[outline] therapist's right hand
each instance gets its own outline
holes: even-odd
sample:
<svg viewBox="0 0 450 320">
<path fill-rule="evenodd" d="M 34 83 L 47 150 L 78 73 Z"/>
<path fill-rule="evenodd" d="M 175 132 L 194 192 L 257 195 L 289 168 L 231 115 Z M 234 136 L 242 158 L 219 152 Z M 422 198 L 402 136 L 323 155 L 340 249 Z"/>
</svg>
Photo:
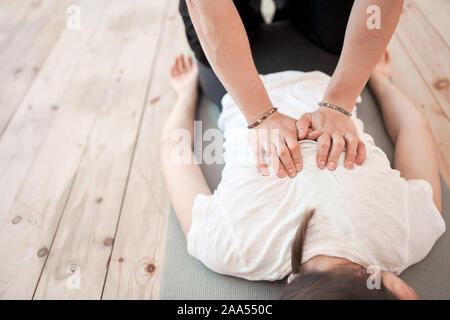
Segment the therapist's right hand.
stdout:
<svg viewBox="0 0 450 320">
<path fill-rule="evenodd" d="M 283 178 L 287 175 L 291 178 L 295 177 L 297 173 L 302 169 L 303 165 L 300 149 L 298 133 L 296 124 L 297 120 L 276 111 L 266 119 L 258 126 L 249 130 L 249 142 L 252 148 L 258 171 L 263 175 L 270 175 L 269 167 L 264 158 L 264 152 L 270 161 L 270 165 L 278 177 Z M 308 134 L 304 136 L 307 139 L 315 140 L 320 136 L 321 132 L 317 131 L 312 132 L 309 130 Z"/>
</svg>

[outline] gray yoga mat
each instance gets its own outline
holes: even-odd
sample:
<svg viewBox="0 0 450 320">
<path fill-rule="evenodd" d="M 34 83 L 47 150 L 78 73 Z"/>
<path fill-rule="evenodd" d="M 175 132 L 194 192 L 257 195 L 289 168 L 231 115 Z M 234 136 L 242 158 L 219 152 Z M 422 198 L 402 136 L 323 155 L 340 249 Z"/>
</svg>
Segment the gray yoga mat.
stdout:
<svg viewBox="0 0 450 320">
<path fill-rule="evenodd" d="M 277 299 L 284 285 L 283 281 L 273 282 L 254 282 L 218 274 L 208 269 L 200 262 L 187 254 L 186 241 L 173 210 L 170 211 L 165 256 L 161 286 L 160 299 L 190 299 Z M 322 50 L 300 34 L 289 22 L 281 22 L 270 25 L 263 25 L 257 39 L 252 46 L 252 51 L 259 73 L 263 74 L 287 70 L 297 70 L 306 71 L 319 70 L 331 74 L 337 61 L 337 57 Z M 409 268 L 400 277 L 413 287 L 422 299 L 450 299 L 450 232 L 448 228 L 445 233 L 436 243 L 429 255 L 421 262 Z M 392 163 L 394 148 L 385 130 L 380 112 L 371 92 L 366 88 L 362 94 L 362 103 L 358 108 L 358 116 L 364 123 L 366 132 L 373 136 L 377 145 L 383 149 Z M 200 98 L 197 119 L 202 120 L 203 130 L 217 127 L 217 118 L 219 114 L 219 107 L 212 100 L 219 101 L 218 95 L 223 94 L 224 90 L 209 69 L 200 67 L 203 81 L 208 80 L 204 85 L 205 94 Z M 220 181 L 222 165 L 201 165 L 209 186 L 214 189 Z M 449 226 L 450 200 L 449 190 L 441 178 L 443 205 L 443 217 Z"/>
</svg>

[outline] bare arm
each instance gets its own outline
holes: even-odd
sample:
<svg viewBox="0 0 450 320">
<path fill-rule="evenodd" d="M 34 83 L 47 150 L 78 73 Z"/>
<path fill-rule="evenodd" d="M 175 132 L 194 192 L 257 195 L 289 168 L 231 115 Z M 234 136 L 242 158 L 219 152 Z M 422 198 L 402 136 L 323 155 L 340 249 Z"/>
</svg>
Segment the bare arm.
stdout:
<svg viewBox="0 0 450 320">
<path fill-rule="evenodd" d="M 272 107 L 272 105 L 254 64 L 247 35 L 243 24 L 234 4 L 231 0 L 188 0 L 187 4 L 191 18 L 203 49 L 208 60 L 215 73 L 240 108 L 249 123 L 260 115 Z"/>
<path fill-rule="evenodd" d="M 338 64 L 326 90 L 323 101 L 339 106 L 351 112 L 357 99 L 367 82 L 372 71 L 389 42 L 398 23 L 404 0 L 359 0 L 354 3 L 348 23 L 342 52 Z M 329 169 L 333 170 L 336 166 L 341 153 L 346 146 L 345 167 L 351 169 L 355 163 L 360 166 L 366 158 L 364 143 L 357 136 L 357 132 L 354 123 L 347 117 L 331 109 L 320 107 L 317 111 L 306 115 L 300 120 L 298 126 L 303 127 L 310 126 L 314 129 L 321 130 L 324 134 L 318 139 L 319 147 L 317 157 L 317 162 L 320 168 L 326 163 Z M 368 27 L 368 20 L 372 15 L 379 13 L 380 23 L 380 29 Z M 375 6 L 376 12 L 368 11 L 369 6 Z"/>
<path fill-rule="evenodd" d="M 234 4 L 231 0 L 186 0 L 190 16 L 206 56 L 215 73 L 241 110 L 248 123 L 252 123 L 261 115 L 273 107 L 266 90 L 258 74 L 252 57 L 249 43 L 244 26 Z M 268 165 L 264 162 L 263 151 L 271 157 L 271 165 L 279 177 L 289 176 L 293 178 L 302 167 L 302 162 L 295 119 L 286 116 L 280 113 L 276 112 L 267 119 L 257 128 L 262 138 L 258 139 L 251 139 L 258 170 L 264 175 L 269 174 Z M 275 138 L 270 137 L 273 129 L 279 130 Z M 305 138 L 306 133 L 299 138 Z"/>
<path fill-rule="evenodd" d="M 343 49 L 337 66 L 325 93 L 324 100 L 330 103 L 338 105 L 350 111 L 352 111 L 357 98 L 363 89 L 380 57 L 385 50 L 390 40 L 397 25 L 403 6 L 403 0 L 359 0 L 354 2 L 351 14 L 347 26 Z M 377 12 L 367 13 L 368 8 L 373 5 L 379 8 L 380 17 L 380 29 L 374 28 L 370 30 L 367 24 L 369 18 Z"/>
<path fill-rule="evenodd" d="M 174 209 L 182 227 L 185 236 L 187 236 L 192 222 L 192 208 L 195 198 L 199 194 L 210 195 L 211 191 L 208 186 L 199 165 L 194 162 L 193 142 L 194 130 L 194 119 L 197 96 L 197 84 L 198 70 L 196 65 L 191 62 L 182 62 L 178 56 L 171 73 L 172 82 L 177 93 L 177 100 L 165 124 L 162 134 L 160 147 L 162 168 L 166 184 Z"/>
</svg>

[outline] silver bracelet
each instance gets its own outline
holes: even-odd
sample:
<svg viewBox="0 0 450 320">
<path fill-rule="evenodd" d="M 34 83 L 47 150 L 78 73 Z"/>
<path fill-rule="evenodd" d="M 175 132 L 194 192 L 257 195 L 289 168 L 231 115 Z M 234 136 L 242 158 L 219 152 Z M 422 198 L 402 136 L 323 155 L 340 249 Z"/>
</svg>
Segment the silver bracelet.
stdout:
<svg viewBox="0 0 450 320">
<path fill-rule="evenodd" d="M 335 105 L 324 102 L 319 102 L 318 105 L 321 106 L 333 109 L 340 112 L 349 117 L 353 116 L 351 115 L 353 114 L 340 107 Z"/>
</svg>

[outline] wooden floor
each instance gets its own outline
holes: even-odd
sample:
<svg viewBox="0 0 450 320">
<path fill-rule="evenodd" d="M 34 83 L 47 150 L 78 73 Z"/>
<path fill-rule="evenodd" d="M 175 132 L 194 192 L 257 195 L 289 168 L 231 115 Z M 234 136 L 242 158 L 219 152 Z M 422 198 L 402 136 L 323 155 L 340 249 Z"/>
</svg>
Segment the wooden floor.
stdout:
<svg viewBox="0 0 450 320">
<path fill-rule="evenodd" d="M 143 0 L 0 0 L 0 134 L 0 299 L 158 299 L 165 242 L 169 201 L 160 172 L 158 142 L 161 128 L 175 98 L 169 84 L 168 73 L 170 62 L 178 52 L 188 51 L 181 20 L 177 12 L 178 0 L 155 1 Z M 393 79 L 425 115 L 431 125 L 437 143 L 442 174 L 450 185 L 450 125 L 449 82 L 450 2 L 446 0 L 410 0 L 405 9 L 398 30 L 390 46 L 393 54 Z M 78 5 L 81 10 L 81 30 L 71 30 L 66 27 L 69 5 Z"/>
</svg>

